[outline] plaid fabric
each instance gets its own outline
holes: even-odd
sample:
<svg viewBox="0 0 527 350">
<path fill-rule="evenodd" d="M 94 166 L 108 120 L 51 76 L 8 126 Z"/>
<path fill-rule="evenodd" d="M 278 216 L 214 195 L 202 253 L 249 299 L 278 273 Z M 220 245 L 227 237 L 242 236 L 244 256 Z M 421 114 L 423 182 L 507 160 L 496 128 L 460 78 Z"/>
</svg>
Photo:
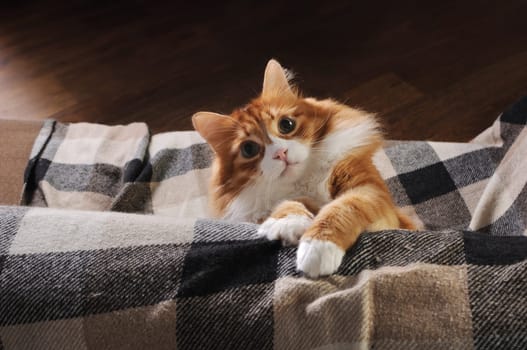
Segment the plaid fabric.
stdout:
<svg viewBox="0 0 527 350">
<path fill-rule="evenodd" d="M 143 124 L 116 127 L 48 122 L 37 139 L 26 175 L 25 204 L 52 207 L 0 207 L 0 349 L 56 348 L 91 349 L 177 348 L 184 349 L 233 348 L 244 349 L 455 348 L 527 348 L 527 275 L 526 200 L 527 98 L 512 106 L 488 129 L 470 143 L 392 142 L 374 159 L 399 204 L 427 227 L 423 232 L 389 231 L 363 234 L 347 254 L 337 274 L 317 280 L 306 279 L 295 272 L 295 249 L 254 237 L 257 225 L 204 219 L 210 150 L 194 132 L 160 134 L 151 137 Z"/>
<path fill-rule="evenodd" d="M 452 231 L 419 232 L 391 231 L 362 235 L 356 245 L 349 251 L 336 275 L 318 280 L 310 280 L 297 275 L 295 268 L 295 248 L 284 248 L 278 243 L 255 238 L 256 225 L 206 220 L 188 220 L 157 216 L 107 212 L 102 213 L 45 208 L 0 207 L 2 233 L 0 243 L 0 339 L 5 349 L 217 349 L 396 348 L 468 348 L 525 348 L 527 344 L 527 289 L 527 237 L 499 237 L 470 232 Z"/>
<path fill-rule="evenodd" d="M 207 183 L 210 173 L 211 151 L 196 132 L 174 132 L 151 136 L 145 124 L 136 123 L 125 126 L 110 126 L 82 123 L 67 125 L 48 120 L 35 143 L 25 177 L 24 205 L 89 210 L 107 210 L 136 213 L 144 213 L 183 218 L 207 217 Z M 416 142 L 392 142 L 376 154 L 375 162 L 387 182 L 397 204 L 428 229 L 467 229 L 497 235 L 524 235 L 527 227 L 527 162 L 525 162 L 527 146 L 527 97 L 503 113 L 492 126 L 469 143 Z"/>
</svg>

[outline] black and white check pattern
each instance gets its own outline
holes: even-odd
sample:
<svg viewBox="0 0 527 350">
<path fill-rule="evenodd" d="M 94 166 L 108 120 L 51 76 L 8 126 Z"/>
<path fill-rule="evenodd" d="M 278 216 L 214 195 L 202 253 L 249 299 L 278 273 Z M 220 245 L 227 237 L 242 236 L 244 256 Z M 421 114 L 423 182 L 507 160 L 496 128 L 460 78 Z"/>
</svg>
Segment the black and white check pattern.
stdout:
<svg viewBox="0 0 527 350">
<path fill-rule="evenodd" d="M 193 131 L 150 136 L 145 125 L 135 124 L 116 128 L 90 124 L 61 124 L 49 121 L 38 136 L 26 174 L 25 203 L 35 207 L 0 207 L 0 349 L 54 348 L 91 349 L 177 348 L 182 349 L 234 348 L 239 349 L 374 348 L 527 348 L 527 288 L 526 188 L 527 178 L 527 97 L 510 108 L 488 129 L 469 143 L 395 142 L 376 155 L 375 162 L 388 183 L 397 203 L 427 227 L 423 232 L 389 231 L 363 234 L 347 254 L 336 275 L 316 280 L 307 279 L 295 272 L 295 248 L 256 238 L 257 225 L 205 219 L 206 189 L 210 160 L 209 149 Z M 79 148 L 86 151 L 82 157 L 74 155 Z"/>
</svg>

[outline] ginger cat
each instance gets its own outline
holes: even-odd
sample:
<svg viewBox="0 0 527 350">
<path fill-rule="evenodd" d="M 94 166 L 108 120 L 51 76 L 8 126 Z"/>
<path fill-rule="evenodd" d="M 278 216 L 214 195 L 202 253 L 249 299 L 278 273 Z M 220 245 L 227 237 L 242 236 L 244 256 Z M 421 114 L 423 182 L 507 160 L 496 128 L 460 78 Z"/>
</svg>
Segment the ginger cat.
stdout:
<svg viewBox="0 0 527 350">
<path fill-rule="evenodd" d="M 297 269 L 314 278 L 336 272 L 347 249 L 351 247 L 361 232 L 396 228 L 415 229 L 413 223 L 396 208 L 389 192 L 378 171 L 372 163 L 372 156 L 384 142 L 378 122 L 372 115 L 328 99 L 303 98 L 289 82 L 289 74 L 276 60 L 270 60 L 266 67 L 261 95 L 242 108 L 235 110 L 230 116 L 207 112 L 196 113 L 192 118 L 194 127 L 209 144 L 215 153 L 210 186 L 210 203 L 215 216 L 231 220 L 261 223 L 258 234 L 272 240 L 281 240 L 286 244 L 298 245 L 297 256 Z"/>
</svg>

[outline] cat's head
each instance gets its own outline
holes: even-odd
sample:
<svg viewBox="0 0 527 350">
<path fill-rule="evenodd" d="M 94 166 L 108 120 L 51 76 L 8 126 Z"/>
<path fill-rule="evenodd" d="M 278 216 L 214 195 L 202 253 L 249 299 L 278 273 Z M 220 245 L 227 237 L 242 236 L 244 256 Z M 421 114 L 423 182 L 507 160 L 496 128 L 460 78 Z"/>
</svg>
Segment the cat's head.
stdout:
<svg viewBox="0 0 527 350">
<path fill-rule="evenodd" d="M 293 183 L 303 176 L 309 164 L 313 162 L 315 156 L 322 157 L 328 156 L 328 146 L 346 152 L 348 147 L 342 143 L 355 143 L 355 146 L 363 146 L 379 140 L 375 119 L 370 115 L 330 100 L 318 100 L 311 98 L 303 98 L 290 82 L 290 73 L 282 68 L 276 60 L 270 60 L 265 70 L 262 94 L 243 107 L 235 110 L 229 116 L 210 112 L 197 112 L 192 119 L 194 127 L 213 149 L 215 156 L 212 173 L 211 190 L 214 211 L 220 216 L 226 206 L 245 188 L 256 183 L 264 184 L 271 190 Z M 356 129 L 355 134 L 336 135 L 335 130 Z M 332 143 L 327 141 L 330 133 L 336 136 Z"/>
</svg>

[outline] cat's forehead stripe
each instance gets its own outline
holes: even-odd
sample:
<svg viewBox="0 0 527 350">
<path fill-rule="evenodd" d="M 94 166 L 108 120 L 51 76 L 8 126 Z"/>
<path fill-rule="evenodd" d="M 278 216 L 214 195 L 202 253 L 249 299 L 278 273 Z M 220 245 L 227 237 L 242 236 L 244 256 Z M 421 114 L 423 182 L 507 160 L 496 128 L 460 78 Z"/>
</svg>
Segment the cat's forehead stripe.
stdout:
<svg viewBox="0 0 527 350">
<path fill-rule="evenodd" d="M 241 138 L 249 136 L 253 134 L 261 138 L 263 142 L 267 143 L 269 142 L 269 138 L 267 134 L 264 119 L 261 110 L 253 106 L 246 106 L 246 107 L 237 111 L 234 116 L 238 121 L 241 128 L 239 137 Z"/>
<path fill-rule="evenodd" d="M 280 117 L 284 115 L 291 115 L 295 113 L 296 107 L 292 106 L 270 106 L 269 109 L 272 118 L 276 117 Z"/>
</svg>

